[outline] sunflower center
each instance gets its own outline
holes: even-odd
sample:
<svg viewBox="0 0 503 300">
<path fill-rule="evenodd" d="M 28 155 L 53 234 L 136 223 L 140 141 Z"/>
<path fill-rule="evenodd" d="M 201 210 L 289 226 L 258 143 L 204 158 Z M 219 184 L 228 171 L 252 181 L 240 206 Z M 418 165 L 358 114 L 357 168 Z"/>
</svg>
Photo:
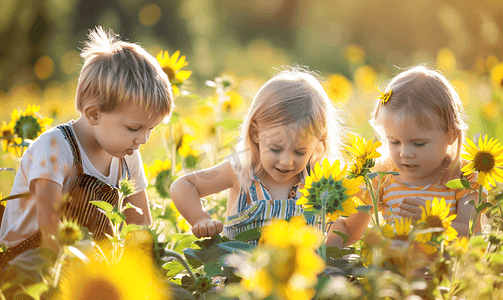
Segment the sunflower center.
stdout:
<svg viewBox="0 0 503 300">
<path fill-rule="evenodd" d="M 441 219 L 437 216 L 428 216 L 425 222 L 426 224 L 426 228 L 442 228 L 444 227 Z"/>
<path fill-rule="evenodd" d="M 175 78 L 175 72 L 171 67 L 167 66 L 168 67 L 163 67 L 163 71 L 167 74 L 168 78 L 171 81 L 169 82 L 173 82 Z"/>
<path fill-rule="evenodd" d="M 120 300 L 121 296 L 115 285 L 108 281 L 100 278 L 96 278 L 96 279 L 88 281 L 77 294 L 81 294 L 75 299 L 95 299 Z"/>
<path fill-rule="evenodd" d="M 32 140 L 36 138 L 38 134 L 41 130 L 41 126 L 33 116 L 21 116 L 16 122 L 14 127 L 14 131 L 18 136 L 23 138 L 24 139 L 30 139 Z"/>
<path fill-rule="evenodd" d="M 494 167 L 495 165 L 495 161 L 494 157 L 491 153 L 485 152 L 479 152 L 475 155 L 474 162 L 474 168 L 478 171 L 486 172 L 490 172 Z"/>
</svg>

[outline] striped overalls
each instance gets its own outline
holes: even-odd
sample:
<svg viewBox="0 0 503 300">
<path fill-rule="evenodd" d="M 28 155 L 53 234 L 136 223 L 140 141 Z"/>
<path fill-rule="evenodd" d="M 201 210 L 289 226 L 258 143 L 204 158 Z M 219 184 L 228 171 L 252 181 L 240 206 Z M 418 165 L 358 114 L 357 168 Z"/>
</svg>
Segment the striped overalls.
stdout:
<svg viewBox="0 0 503 300">
<path fill-rule="evenodd" d="M 88 201 L 94 201 L 98 200 L 107 202 L 114 206 L 117 205 L 119 197 L 118 188 L 101 181 L 95 177 L 84 173 L 82 165 L 82 161 L 79 148 L 71 129 L 68 125 L 62 124 L 56 127 L 61 130 L 65 138 L 71 147 L 75 165 L 77 169 L 77 179 L 67 196 L 63 198 L 60 213 L 60 217 L 77 222 L 81 227 L 85 227 L 92 233 L 95 240 L 101 240 L 105 238 L 105 233 L 112 234 L 109 219 L 93 205 Z M 0 254 L 0 267 L 3 269 L 7 267 L 7 263 L 24 251 L 40 247 L 42 237 L 40 231 L 35 234 L 18 245 L 10 248 Z M 129 169 L 124 159 L 122 161 L 128 177 L 130 177 Z M 23 194 L 15 196 L 22 197 L 28 196 Z"/>
<path fill-rule="evenodd" d="M 256 176 L 253 176 L 248 190 L 249 198 L 248 200 L 246 191 L 242 189 L 237 200 L 237 214 L 227 217 L 225 224 L 225 235 L 231 239 L 234 239 L 236 235 L 247 230 L 255 228 L 259 228 L 269 224 L 273 218 L 289 220 L 292 217 L 302 215 L 303 211 L 300 205 L 296 205 L 296 201 L 300 198 L 301 194 L 299 191 L 303 185 L 302 183 L 295 185 L 291 188 L 288 199 L 278 200 L 273 200 L 268 190 Z M 315 216 L 306 221 L 310 225 L 315 224 Z M 257 245 L 258 240 L 253 240 L 249 243 Z"/>
</svg>

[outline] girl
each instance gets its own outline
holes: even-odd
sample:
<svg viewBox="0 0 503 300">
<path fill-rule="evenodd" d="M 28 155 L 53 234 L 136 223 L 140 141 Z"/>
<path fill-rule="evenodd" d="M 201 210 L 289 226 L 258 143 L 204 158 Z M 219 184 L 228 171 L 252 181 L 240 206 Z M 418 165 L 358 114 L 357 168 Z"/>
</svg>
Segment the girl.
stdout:
<svg viewBox="0 0 503 300">
<path fill-rule="evenodd" d="M 212 219 L 203 209 L 199 198 L 229 189 L 225 227 L 225 235 L 232 239 L 237 234 L 248 229 L 260 227 L 268 224 L 272 218 L 288 219 L 293 216 L 302 214 L 302 208 L 295 204 L 301 193 L 303 180 L 311 166 L 327 157 L 331 160 L 336 160 L 342 127 L 337 112 L 319 82 L 310 72 L 294 68 L 280 73 L 264 84 L 255 97 L 241 127 L 240 142 L 233 156 L 217 166 L 185 175 L 176 180 L 171 187 L 171 196 L 178 210 L 192 226 L 192 231 L 196 237 L 212 236 L 221 232 L 224 226 L 220 221 Z"/>
<path fill-rule="evenodd" d="M 454 190 L 444 186 L 448 181 L 462 177 L 461 168 L 463 164 L 460 154 L 467 127 L 461 102 L 454 88 L 444 76 L 438 72 L 422 66 L 415 66 L 401 73 L 392 79 L 386 88 L 386 97 L 380 97 L 376 103 L 371 124 L 378 133 L 383 144 L 384 153 L 376 165 L 376 170 L 400 172 L 398 176 L 390 175 L 386 176 L 380 190 L 379 208 L 387 222 L 391 222 L 395 218 L 411 218 L 415 220 L 421 219 L 421 207 L 429 200 L 444 198 L 447 204 L 451 205 L 450 214 L 458 214 L 451 224 L 461 237 L 469 234 L 469 220 L 473 207 L 468 202 L 477 198 L 477 194 L 470 190 Z M 370 219 L 368 214 L 358 213 L 345 220 L 339 220 L 333 229 L 349 233 L 349 244 L 361 238 Z M 331 245 L 341 246 L 341 239 L 333 235 L 329 239 Z M 477 188 L 475 175 L 466 178 L 472 183 L 472 187 Z"/>
</svg>

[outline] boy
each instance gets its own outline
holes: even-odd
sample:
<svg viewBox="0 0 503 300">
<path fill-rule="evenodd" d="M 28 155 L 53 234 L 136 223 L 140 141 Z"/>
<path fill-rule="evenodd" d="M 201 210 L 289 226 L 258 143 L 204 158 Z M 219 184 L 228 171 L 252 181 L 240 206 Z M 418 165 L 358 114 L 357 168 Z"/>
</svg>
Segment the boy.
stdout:
<svg viewBox="0 0 503 300">
<path fill-rule="evenodd" d="M 103 239 L 105 232 L 110 233 L 109 220 L 88 201 L 101 200 L 117 206 L 119 182 L 126 177 L 134 179 L 136 192 L 125 199 L 124 204 L 129 203 L 141 209 L 142 213 L 132 209 L 125 210 L 127 224 L 150 225 L 150 214 L 146 191 L 147 183 L 138 147 L 146 143 L 154 127 L 169 117 L 174 106 L 170 84 L 167 76 L 154 58 L 138 45 L 121 41 L 112 31 L 106 32 L 99 26 L 90 32 L 81 54 L 84 62 L 79 78 L 76 96 L 76 109 L 81 115 L 78 120 L 62 124 L 46 132 L 33 142 L 22 157 L 21 164 L 15 178 L 11 195 L 21 196 L 8 201 L 0 229 L 0 242 L 7 246 L 8 250 L 0 255 L 0 264 L 3 270 L 9 261 L 23 251 L 41 246 L 58 251 L 58 245 L 50 236 L 56 236 L 61 218 L 73 219 L 93 233 L 95 239 Z"/>
</svg>

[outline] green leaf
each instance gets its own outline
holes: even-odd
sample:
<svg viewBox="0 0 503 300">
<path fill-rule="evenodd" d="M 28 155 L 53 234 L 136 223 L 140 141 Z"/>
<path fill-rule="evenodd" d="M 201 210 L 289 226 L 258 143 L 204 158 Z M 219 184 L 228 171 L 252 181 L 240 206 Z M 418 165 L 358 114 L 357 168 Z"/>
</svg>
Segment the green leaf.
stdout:
<svg viewBox="0 0 503 300">
<path fill-rule="evenodd" d="M 361 205 L 355 208 L 357 209 L 355 210 L 366 213 L 370 213 L 370 211 L 372 207 L 372 205 Z"/>
<path fill-rule="evenodd" d="M 375 172 L 373 172 L 366 175 L 370 180 L 371 180 L 379 175 L 379 173 Z"/>
<path fill-rule="evenodd" d="M 452 189 L 472 189 L 469 181 L 468 181 L 464 179 L 455 179 L 450 181 L 445 184 L 446 186 Z"/>
<path fill-rule="evenodd" d="M 256 247 L 252 245 L 245 242 L 237 241 L 228 241 L 230 242 L 226 242 L 218 244 L 218 247 L 229 252 L 252 251 Z"/>
<path fill-rule="evenodd" d="M 238 241 L 246 242 L 251 240 L 258 239 L 261 237 L 261 228 L 253 228 L 240 233 L 236 235 L 234 239 Z"/>
<path fill-rule="evenodd" d="M 141 230 L 145 227 L 135 224 L 128 224 L 124 226 L 123 226 L 121 230 L 121 238 L 124 238 L 129 232 L 137 230 Z"/>
<path fill-rule="evenodd" d="M 342 245 L 346 245 L 346 243 L 349 237 L 348 236 L 348 235 L 340 231 L 333 230 L 332 232 L 340 236 L 342 239 L 343 240 Z"/>
<path fill-rule="evenodd" d="M 178 234 L 181 236 L 175 240 L 173 240 L 173 236 L 171 237 L 171 241 L 175 242 L 175 246 L 176 245 L 172 250 L 179 253 L 183 253 L 183 249 L 188 248 L 191 246 L 194 241 L 199 240 L 192 234 Z"/>
<path fill-rule="evenodd" d="M 24 289 L 24 293 L 28 295 L 37 300 L 40 300 L 41 295 L 45 292 L 49 290 L 49 286 L 46 283 L 42 282 L 38 282 L 40 283 L 33 284 L 29 286 Z"/>
<path fill-rule="evenodd" d="M 105 213 L 106 216 L 111 220 L 113 224 L 118 224 L 124 221 L 125 221 L 125 215 L 122 214 L 118 212 L 112 212 L 110 213 Z"/>
<path fill-rule="evenodd" d="M 501 194 L 496 195 L 494 199 L 498 201 L 503 200 L 503 193 L 499 193 Z"/>
<path fill-rule="evenodd" d="M 92 204 L 100 208 L 107 213 L 109 213 L 113 211 L 114 206 L 104 201 L 88 201 Z"/>
<path fill-rule="evenodd" d="M 389 174 L 397 176 L 400 174 L 398 172 L 390 171 L 391 172 L 378 171 L 379 174 L 381 178 L 385 176 L 385 175 L 389 175 Z"/>
<path fill-rule="evenodd" d="M 226 119 L 220 122 L 215 123 L 215 127 L 217 126 L 221 126 L 231 131 L 237 129 L 241 123 L 242 121 L 242 119 L 236 119 L 228 118 L 230 119 Z"/>
<path fill-rule="evenodd" d="M 162 268 L 166 270 L 167 270 L 167 272 L 165 276 L 169 279 L 174 277 L 184 270 L 185 270 L 184 266 L 179 262 L 176 260 L 172 260 L 162 265 Z"/>
<path fill-rule="evenodd" d="M 304 210 L 303 214 L 306 220 L 308 220 L 312 217 L 317 214 L 317 210 Z"/>
<path fill-rule="evenodd" d="M 222 265 L 220 262 L 215 262 L 205 265 L 204 270 L 205 275 L 206 275 L 210 278 L 221 274 L 223 270 Z"/>
<path fill-rule="evenodd" d="M 224 255 L 229 253 L 229 252 L 219 247 L 218 244 L 222 243 L 222 238 L 218 235 L 209 239 L 205 239 L 194 242 L 200 249 L 187 248 L 183 250 L 185 257 L 189 260 L 195 260 L 199 261 L 205 265 L 212 262 L 216 262 L 220 261 L 220 257 Z"/>
<path fill-rule="evenodd" d="M 490 203 L 481 203 L 483 204 L 479 204 L 476 208 L 476 213 L 479 213 L 485 209 L 494 206 Z"/>
</svg>

